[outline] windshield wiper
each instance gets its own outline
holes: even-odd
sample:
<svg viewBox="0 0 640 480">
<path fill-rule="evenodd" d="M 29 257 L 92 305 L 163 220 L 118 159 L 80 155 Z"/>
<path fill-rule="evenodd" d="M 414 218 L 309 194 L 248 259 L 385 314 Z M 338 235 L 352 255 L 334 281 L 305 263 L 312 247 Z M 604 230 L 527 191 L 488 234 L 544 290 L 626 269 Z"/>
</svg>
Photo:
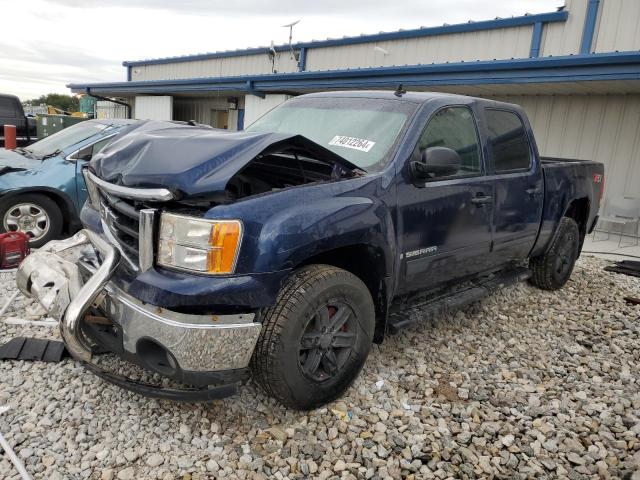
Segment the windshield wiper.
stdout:
<svg viewBox="0 0 640 480">
<path fill-rule="evenodd" d="M 46 160 L 46 159 L 54 157 L 62 153 L 62 149 L 58 149 L 53 152 L 47 154 L 41 157 L 41 160 Z"/>
<path fill-rule="evenodd" d="M 15 148 L 14 151 L 28 158 L 34 158 L 34 156 L 31 151 L 24 149 L 26 148 L 19 147 L 17 148 Z"/>
</svg>

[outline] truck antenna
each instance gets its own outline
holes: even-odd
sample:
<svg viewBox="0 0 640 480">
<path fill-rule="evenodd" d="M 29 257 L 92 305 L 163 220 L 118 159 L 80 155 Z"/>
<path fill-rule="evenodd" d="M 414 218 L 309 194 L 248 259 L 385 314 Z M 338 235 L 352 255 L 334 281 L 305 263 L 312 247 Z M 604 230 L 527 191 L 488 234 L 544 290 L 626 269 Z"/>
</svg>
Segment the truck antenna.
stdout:
<svg viewBox="0 0 640 480">
<path fill-rule="evenodd" d="M 400 83 L 394 93 L 394 95 L 400 98 L 401 97 L 405 94 L 407 93 L 405 89 L 403 89 L 403 85 L 401 84 Z"/>
</svg>

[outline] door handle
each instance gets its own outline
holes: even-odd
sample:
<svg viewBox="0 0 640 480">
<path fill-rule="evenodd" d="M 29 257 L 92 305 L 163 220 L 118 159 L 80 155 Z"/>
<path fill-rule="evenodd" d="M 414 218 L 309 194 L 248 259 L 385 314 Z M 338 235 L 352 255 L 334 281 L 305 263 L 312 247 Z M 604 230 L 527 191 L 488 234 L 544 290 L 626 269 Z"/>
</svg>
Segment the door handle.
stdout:
<svg viewBox="0 0 640 480">
<path fill-rule="evenodd" d="M 538 187 L 531 187 L 526 189 L 525 188 L 525 192 L 530 195 L 533 195 L 540 192 L 542 188 Z"/>
<path fill-rule="evenodd" d="M 491 203 L 493 199 L 493 197 L 480 193 L 471 199 L 472 203 L 478 206 L 480 206 Z"/>
</svg>

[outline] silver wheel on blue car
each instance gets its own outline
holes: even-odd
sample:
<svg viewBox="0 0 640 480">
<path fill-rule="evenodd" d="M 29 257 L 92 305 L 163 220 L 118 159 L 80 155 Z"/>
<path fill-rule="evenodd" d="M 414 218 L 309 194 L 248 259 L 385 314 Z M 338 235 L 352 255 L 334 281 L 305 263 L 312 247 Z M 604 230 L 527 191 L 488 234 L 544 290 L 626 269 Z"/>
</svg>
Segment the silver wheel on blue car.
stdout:
<svg viewBox="0 0 640 480">
<path fill-rule="evenodd" d="M 366 285 L 357 277 L 348 271 L 328 265 L 308 265 L 294 272 L 280 289 L 275 305 L 262 312 L 262 330 L 252 357 L 251 364 L 253 376 L 266 392 L 285 405 L 296 409 L 311 409 L 327 403 L 341 396 L 359 374 L 371 348 L 375 324 L 375 310 L 371 295 Z"/>
<path fill-rule="evenodd" d="M 14 232 L 18 231 L 26 233 L 30 238 L 30 247 L 40 247 L 49 241 L 58 237 L 62 231 L 63 218 L 59 208 L 53 200 L 44 195 L 35 193 L 12 196 L 0 199 L 0 217 L 1 221 L 0 228 L 1 232 Z"/>
</svg>

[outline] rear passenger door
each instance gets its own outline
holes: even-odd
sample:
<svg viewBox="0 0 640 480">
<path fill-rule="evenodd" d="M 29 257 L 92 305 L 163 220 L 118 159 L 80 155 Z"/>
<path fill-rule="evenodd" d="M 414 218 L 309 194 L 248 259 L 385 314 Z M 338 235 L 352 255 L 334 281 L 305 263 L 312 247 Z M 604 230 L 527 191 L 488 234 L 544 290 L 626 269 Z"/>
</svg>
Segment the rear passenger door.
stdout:
<svg viewBox="0 0 640 480">
<path fill-rule="evenodd" d="M 431 147 L 445 147 L 453 150 L 460 156 L 461 164 L 457 172 L 446 176 L 434 177 L 420 184 L 408 182 L 398 186 L 398 201 L 400 230 L 402 238 L 402 253 L 401 257 L 403 272 L 399 294 L 438 286 L 462 277 L 485 270 L 490 265 L 491 229 L 493 205 L 493 181 L 487 179 L 484 168 L 482 148 L 473 110 L 469 105 L 453 105 L 440 108 L 426 122 L 411 160 L 419 159 L 422 152 Z"/>
<path fill-rule="evenodd" d="M 544 197 L 542 173 L 537 160 L 537 153 L 530 138 L 528 125 L 518 112 L 504 109 L 492 108 L 485 108 L 484 113 L 488 147 L 489 162 L 488 167 L 490 176 L 494 181 L 495 208 L 494 213 L 493 255 L 496 265 L 526 259 L 535 242 L 540 224 Z"/>
</svg>

